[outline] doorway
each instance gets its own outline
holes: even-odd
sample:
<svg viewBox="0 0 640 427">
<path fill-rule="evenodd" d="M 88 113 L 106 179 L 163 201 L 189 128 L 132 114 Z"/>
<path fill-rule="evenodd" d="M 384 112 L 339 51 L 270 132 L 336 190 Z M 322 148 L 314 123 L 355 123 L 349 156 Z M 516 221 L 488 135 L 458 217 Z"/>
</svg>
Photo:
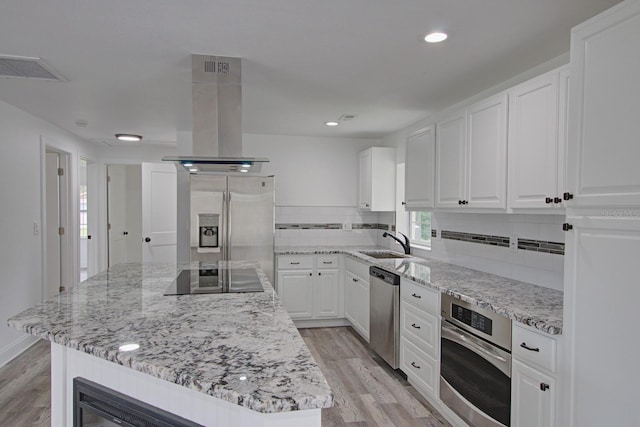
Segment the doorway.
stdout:
<svg viewBox="0 0 640 427">
<path fill-rule="evenodd" d="M 84 158 L 80 158 L 78 166 L 78 217 L 79 227 L 78 231 L 79 241 L 79 278 L 82 282 L 97 272 L 97 255 L 96 240 L 94 234 L 97 221 L 97 207 L 95 203 L 95 198 L 93 193 L 96 181 L 96 164 Z"/>
<path fill-rule="evenodd" d="M 175 166 L 171 164 L 151 163 L 144 163 L 133 165 L 115 164 L 107 165 L 107 206 L 108 266 L 130 262 L 176 262 L 176 231 L 177 223 L 176 216 L 177 204 L 176 193 L 177 179 Z"/>
</svg>

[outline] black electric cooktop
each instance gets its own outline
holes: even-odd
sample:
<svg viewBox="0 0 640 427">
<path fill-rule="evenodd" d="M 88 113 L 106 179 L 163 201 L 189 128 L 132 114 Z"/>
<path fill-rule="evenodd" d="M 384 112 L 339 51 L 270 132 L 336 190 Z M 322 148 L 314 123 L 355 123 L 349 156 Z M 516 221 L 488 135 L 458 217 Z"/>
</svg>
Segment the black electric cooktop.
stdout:
<svg viewBox="0 0 640 427">
<path fill-rule="evenodd" d="M 232 268 L 226 269 L 212 268 L 202 269 L 188 269 L 182 270 L 172 284 L 165 291 L 164 295 L 208 294 L 233 293 L 258 292 L 263 292 L 264 289 L 255 270 L 251 268 Z"/>
</svg>

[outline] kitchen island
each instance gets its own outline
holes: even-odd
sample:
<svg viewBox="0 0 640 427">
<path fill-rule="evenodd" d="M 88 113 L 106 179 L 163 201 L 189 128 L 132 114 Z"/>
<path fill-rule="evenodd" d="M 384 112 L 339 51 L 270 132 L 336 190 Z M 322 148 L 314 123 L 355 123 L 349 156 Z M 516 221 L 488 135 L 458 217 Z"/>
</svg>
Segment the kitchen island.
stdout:
<svg viewBox="0 0 640 427">
<path fill-rule="evenodd" d="M 151 405 L 203 425 L 297 426 L 302 425 L 320 426 L 321 408 L 333 406 L 333 395 L 324 377 L 261 269 L 255 268 L 265 292 L 168 296 L 162 295 L 183 268 L 199 268 L 199 264 L 118 264 L 52 299 L 48 300 L 9 319 L 8 325 L 52 342 L 52 426 L 72 425 L 73 408 L 72 379 L 80 376 Z M 252 263 L 232 262 L 234 268 L 256 267 Z M 140 346 L 132 351 L 119 350 L 126 343 Z"/>
</svg>

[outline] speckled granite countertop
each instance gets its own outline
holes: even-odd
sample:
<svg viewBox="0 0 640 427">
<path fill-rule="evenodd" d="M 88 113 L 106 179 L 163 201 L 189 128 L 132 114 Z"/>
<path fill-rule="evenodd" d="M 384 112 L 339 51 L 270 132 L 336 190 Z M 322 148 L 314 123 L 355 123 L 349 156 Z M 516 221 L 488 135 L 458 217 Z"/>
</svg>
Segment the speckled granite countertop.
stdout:
<svg viewBox="0 0 640 427">
<path fill-rule="evenodd" d="M 377 259 L 361 254 L 358 250 L 378 250 L 385 251 L 390 249 L 374 247 L 276 247 L 276 255 L 343 253 L 370 264 L 381 267 L 388 271 L 397 273 L 403 277 L 428 287 L 454 296 L 468 302 L 490 310 L 516 321 L 530 326 L 552 335 L 562 334 L 563 292 L 494 275 L 434 260 L 414 257 L 399 259 Z"/>
<path fill-rule="evenodd" d="M 100 273 L 70 290 L 8 319 L 8 325 L 39 337 L 248 408 L 258 412 L 269 413 L 330 407 L 333 403 L 333 394 L 320 370 L 262 270 L 256 269 L 266 292 L 248 293 L 163 296 L 165 290 L 187 264 L 122 264 Z M 117 347 L 128 342 L 140 343 L 140 349 L 122 353 Z M 241 268 L 256 267 L 249 263 L 236 262 L 229 266 Z"/>
</svg>

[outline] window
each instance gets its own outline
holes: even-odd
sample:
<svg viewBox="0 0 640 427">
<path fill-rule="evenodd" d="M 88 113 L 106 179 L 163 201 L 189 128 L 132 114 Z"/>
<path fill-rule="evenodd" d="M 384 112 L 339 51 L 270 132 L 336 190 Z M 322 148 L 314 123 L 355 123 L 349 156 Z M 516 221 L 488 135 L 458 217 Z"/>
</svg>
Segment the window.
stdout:
<svg viewBox="0 0 640 427">
<path fill-rule="evenodd" d="M 431 212 L 423 211 L 411 211 L 409 219 L 409 236 L 411 241 L 416 244 L 430 247 L 431 243 Z"/>
</svg>

